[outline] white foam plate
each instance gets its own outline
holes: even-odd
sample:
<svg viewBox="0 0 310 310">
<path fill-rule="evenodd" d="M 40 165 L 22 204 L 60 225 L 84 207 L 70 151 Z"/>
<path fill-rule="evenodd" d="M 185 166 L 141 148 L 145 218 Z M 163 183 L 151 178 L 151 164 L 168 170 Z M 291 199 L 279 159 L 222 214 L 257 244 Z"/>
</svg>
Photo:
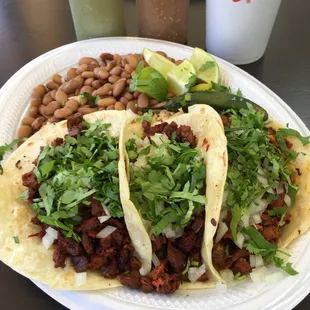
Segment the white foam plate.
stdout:
<svg viewBox="0 0 310 310">
<path fill-rule="evenodd" d="M 146 294 L 125 288 L 121 288 L 97 291 L 74 292 L 70 291 L 56 291 L 46 286 L 36 282 L 36 285 L 53 298 L 70 309 L 115 309 L 119 310 L 154 309 L 227 309 L 231 310 L 254 309 L 269 309 L 278 310 L 291 309 L 299 303 L 310 291 L 310 272 L 308 256 L 310 258 L 310 235 L 309 231 L 290 246 L 291 258 L 295 268 L 299 271 L 299 275 L 293 277 L 289 276 L 279 283 L 270 285 L 264 283 L 256 284 L 247 281 L 221 294 L 214 290 L 207 290 L 178 292 L 172 295 Z M 29 105 L 31 90 L 37 85 L 48 81 L 54 73 L 63 72 L 67 68 L 77 65 L 79 59 L 83 56 L 99 57 L 102 52 L 106 52 L 122 54 L 133 53 L 141 53 L 145 46 L 155 51 L 160 50 L 177 59 L 190 58 L 193 48 L 185 46 L 157 40 L 134 38 L 104 38 L 84 41 L 63 46 L 40 56 L 26 65 L 10 78 L 0 91 L 0 145 L 11 141 L 16 135 L 21 119 L 27 112 Z M 221 70 L 222 82 L 234 89 L 240 88 L 245 96 L 264 107 L 272 118 L 280 122 L 300 131 L 302 135 L 310 135 L 309 131 L 299 117 L 273 92 L 257 80 L 240 69 L 223 60 L 216 58 Z"/>
</svg>

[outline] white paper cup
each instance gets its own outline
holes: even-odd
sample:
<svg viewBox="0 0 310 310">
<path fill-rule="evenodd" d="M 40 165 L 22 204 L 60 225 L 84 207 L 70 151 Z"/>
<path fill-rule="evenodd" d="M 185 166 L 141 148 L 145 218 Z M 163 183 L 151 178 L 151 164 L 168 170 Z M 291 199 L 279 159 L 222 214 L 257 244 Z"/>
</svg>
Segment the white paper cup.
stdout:
<svg viewBox="0 0 310 310">
<path fill-rule="evenodd" d="M 253 62 L 262 57 L 266 49 L 281 2 L 281 0 L 206 0 L 206 47 L 207 51 L 234 64 L 245 64 Z"/>
</svg>

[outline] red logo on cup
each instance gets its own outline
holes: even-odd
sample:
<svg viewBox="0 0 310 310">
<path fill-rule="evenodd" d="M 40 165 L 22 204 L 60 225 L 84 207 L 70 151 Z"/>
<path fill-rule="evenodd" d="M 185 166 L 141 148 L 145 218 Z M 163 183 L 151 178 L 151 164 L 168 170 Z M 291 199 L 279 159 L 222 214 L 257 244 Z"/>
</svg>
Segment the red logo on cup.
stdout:
<svg viewBox="0 0 310 310">
<path fill-rule="evenodd" d="M 242 0 L 233 0 L 233 2 L 240 2 Z M 246 3 L 251 3 L 251 0 L 246 0 Z"/>
</svg>

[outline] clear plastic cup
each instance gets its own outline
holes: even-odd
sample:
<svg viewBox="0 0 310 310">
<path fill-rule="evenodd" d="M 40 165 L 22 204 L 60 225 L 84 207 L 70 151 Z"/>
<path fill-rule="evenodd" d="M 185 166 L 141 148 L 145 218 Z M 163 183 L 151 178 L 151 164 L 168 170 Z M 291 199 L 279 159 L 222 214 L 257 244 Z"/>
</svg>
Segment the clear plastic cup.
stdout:
<svg viewBox="0 0 310 310">
<path fill-rule="evenodd" d="M 81 40 L 99 37 L 114 36 L 121 36 L 125 35 L 124 4 L 124 0 L 69 0 L 73 20 L 76 34 L 77 40 Z"/>
<path fill-rule="evenodd" d="M 153 38 L 171 41 L 183 44 L 187 42 L 187 25 L 189 4 L 189 0 L 137 0 L 136 2 L 138 11 L 139 31 L 139 35 L 143 37 Z"/>
<path fill-rule="evenodd" d="M 282 0 L 206 0 L 206 47 L 207 51 L 234 64 L 245 64 L 253 62 L 261 58 L 265 52 L 277 15 Z"/>
</svg>

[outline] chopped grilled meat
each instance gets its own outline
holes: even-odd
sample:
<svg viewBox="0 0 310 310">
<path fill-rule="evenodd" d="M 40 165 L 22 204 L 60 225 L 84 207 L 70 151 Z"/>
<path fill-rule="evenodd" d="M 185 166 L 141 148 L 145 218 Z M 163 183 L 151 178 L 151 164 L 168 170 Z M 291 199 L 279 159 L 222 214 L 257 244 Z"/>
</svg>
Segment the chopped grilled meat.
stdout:
<svg viewBox="0 0 310 310">
<path fill-rule="evenodd" d="M 152 241 L 152 248 L 154 252 L 156 252 L 162 248 L 162 246 L 167 244 L 167 239 L 164 235 L 160 235 L 160 236 L 153 240 Z"/>
<path fill-rule="evenodd" d="M 270 226 L 264 227 L 261 232 L 261 233 L 266 240 L 271 242 L 274 243 L 278 240 L 280 236 L 280 232 L 278 227 L 276 226 L 272 226 L 272 225 Z"/>
<path fill-rule="evenodd" d="M 179 287 L 181 283 L 177 274 L 173 274 L 169 275 L 170 274 L 166 274 L 162 277 L 157 279 L 158 280 L 153 280 L 152 283 L 155 288 L 156 291 L 158 292 L 167 294 L 175 292 Z"/>
<path fill-rule="evenodd" d="M 73 118 L 71 118 L 67 120 L 68 136 L 75 137 L 84 129 L 82 125 L 83 119 L 83 115 L 79 113 L 76 113 Z"/>
<path fill-rule="evenodd" d="M 103 267 L 101 269 L 101 273 L 103 277 L 110 279 L 116 278 L 119 273 L 119 270 L 117 264 L 115 260 L 113 260 L 108 263 L 103 265 Z"/>
<path fill-rule="evenodd" d="M 99 217 L 103 215 L 104 215 L 104 211 L 102 206 L 100 202 L 92 197 L 90 198 L 91 206 L 91 213 L 93 217 Z"/>
<path fill-rule="evenodd" d="M 240 258 L 235 264 L 233 268 L 233 269 L 234 274 L 241 273 L 239 274 L 244 275 L 249 273 L 253 270 L 252 269 L 249 262 L 244 258 Z"/>
<path fill-rule="evenodd" d="M 106 237 L 101 239 L 100 240 L 100 244 L 103 250 L 110 248 L 112 244 L 112 239 L 111 234 Z"/>
<path fill-rule="evenodd" d="M 226 257 L 225 252 L 225 244 L 223 241 L 219 241 L 221 242 L 214 244 L 212 252 L 212 261 L 214 265 L 214 266 L 220 270 L 225 268 L 225 261 Z"/>
<path fill-rule="evenodd" d="M 62 249 L 65 253 L 70 255 L 71 256 L 79 256 L 83 254 L 83 250 L 81 246 L 74 240 L 70 238 L 65 238 L 62 233 L 58 232 L 58 236 L 57 241 L 58 243 L 58 247 Z"/>
<path fill-rule="evenodd" d="M 84 272 L 87 270 L 88 265 L 88 261 L 86 256 L 82 255 L 83 256 L 79 256 L 71 257 L 71 261 L 74 268 L 77 273 Z"/>
<path fill-rule="evenodd" d="M 173 245 L 171 241 L 168 241 L 167 253 L 167 257 L 170 264 L 176 271 L 176 272 L 180 273 L 184 270 L 186 262 L 186 255 L 176 247 Z"/>
<path fill-rule="evenodd" d="M 58 146 L 63 144 L 64 140 L 63 139 L 58 137 L 59 138 L 57 138 L 53 141 L 51 142 L 51 146 L 54 147 Z"/>
<path fill-rule="evenodd" d="M 178 246 L 183 252 L 187 253 L 191 251 L 195 246 L 197 238 L 197 236 L 193 230 L 191 230 L 189 231 L 184 233 L 183 236 L 178 239 Z"/>
<path fill-rule="evenodd" d="M 32 188 L 34 190 L 38 190 L 39 186 L 36 175 L 35 175 L 33 170 L 31 171 L 26 173 L 22 175 L 22 180 L 23 186 L 30 188 Z"/>
<path fill-rule="evenodd" d="M 93 255 L 90 257 L 90 261 L 89 266 L 92 270 L 96 270 L 101 268 L 107 261 L 107 258 L 104 256 Z"/>
<path fill-rule="evenodd" d="M 149 277 L 145 276 L 141 276 L 140 280 L 141 284 L 141 290 L 145 293 L 149 293 L 153 291 L 154 290 L 153 288 L 152 281 Z"/>
<path fill-rule="evenodd" d="M 130 269 L 133 270 L 138 270 L 140 269 L 142 265 L 138 258 L 134 256 L 131 256 L 129 263 Z"/>
<path fill-rule="evenodd" d="M 151 271 L 148 276 L 153 280 L 156 280 L 164 275 L 165 271 L 165 267 L 164 264 L 160 264 Z"/>
<path fill-rule="evenodd" d="M 191 225 L 191 229 L 196 233 L 202 228 L 203 228 L 204 224 L 204 217 L 196 216 Z"/>
<path fill-rule="evenodd" d="M 82 233 L 82 235 L 81 239 L 83 247 L 88 255 L 92 255 L 94 252 L 94 246 L 92 240 L 87 234 L 88 233 Z"/>
<path fill-rule="evenodd" d="M 66 266 L 65 263 L 66 258 L 66 254 L 62 248 L 58 246 L 57 247 L 53 254 L 54 267 L 57 268 L 59 267 L 64 268 Z"/>
<path fill-rule="evenodd" d="M 119 281 L 120 279 L 121 284 L 127 287 L 129 287 L 133 289 L 138 289 L 141 287 L 140 276 L 139 272 L 135 271 L 133 271 L 129 274 L 123 275 L 125 274 L 123 274 L 119 276 Z"/>
<path fill-rule="evenodd" d="M 100 226 L 100 223 L 96 217 L 95 217 L 88 219 L 84 221 L 83 222 L 80 226 L 81 233 L 82 232 L 88 232 L 93 230 Z"/>
</svg>

